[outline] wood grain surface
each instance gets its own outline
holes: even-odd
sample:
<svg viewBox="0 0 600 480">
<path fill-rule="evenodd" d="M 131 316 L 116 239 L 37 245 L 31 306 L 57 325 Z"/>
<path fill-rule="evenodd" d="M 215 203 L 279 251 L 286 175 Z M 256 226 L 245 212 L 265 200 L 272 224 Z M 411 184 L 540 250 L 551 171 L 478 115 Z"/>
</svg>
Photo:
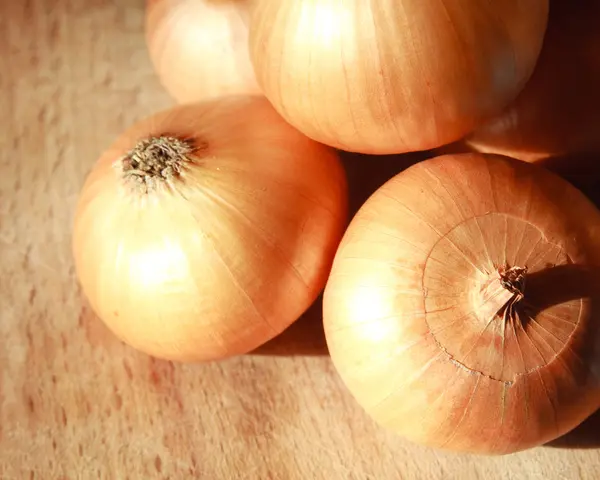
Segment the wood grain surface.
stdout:
<svg viewBox="0 0 600 480">
<path fill-rule="evenodd" d="M 119 343 L 89 309 L 78 288 L 71 259 L 70 234 L 75 201 L 85 176 L 103 149 L 131 122 L 172 104 L 155 77 L 143 42 L 143 0 L 0 0 L 0 430 L 0 479 L 279 479 L 283 480 L 310 479 L 600 479 L 600 418 L 598 414 L 572 433 L 548 446 L 505 457 L 476 457 L 435 451 L 408 443 L 374 424 L 353 401 L 338 378 L 326 353 L 317 305 L 283 335 L 252 354 L 208 365 L 181 365 L 152 359 Z M 356 204 L 409 160 L 346 158 Z"/>
</svg>

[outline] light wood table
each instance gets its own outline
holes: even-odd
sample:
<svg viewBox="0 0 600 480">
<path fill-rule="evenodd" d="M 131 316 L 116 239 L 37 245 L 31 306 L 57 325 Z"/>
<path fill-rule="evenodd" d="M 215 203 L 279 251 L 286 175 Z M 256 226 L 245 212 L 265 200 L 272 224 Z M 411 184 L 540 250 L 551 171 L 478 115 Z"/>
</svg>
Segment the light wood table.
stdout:
<svg viewBox="0 0 600 480">
<path fill-rule="evenodd" d="M 254 354 L 207 365 L 182 365 L 154 360 L 120 344 L 89 310 L 76 283 L 70 249 L 70 232 L 75 202 L 84 177 L 100 153 L 127 125 L 171 103 L 154 76 L 143 42 L 143 0 L 0 0 L 0 479 L 254 479 L 258 480 L 435 479 L 600 479 L 600 419 L 598 415 L 555 445 L 504 457 L 478 457 L 439 452 L 408 443 L 375 425 L 353 401 L 338 378 L 326 353 L 317 306 L 289 331 Z M 371 160 L 367 171 L 364 159 L 347 158 L 351 177 L 362 182 L 361 190 L 354 181 L 355 203 L 401 167 L 401 161 Z"/>
</svg>

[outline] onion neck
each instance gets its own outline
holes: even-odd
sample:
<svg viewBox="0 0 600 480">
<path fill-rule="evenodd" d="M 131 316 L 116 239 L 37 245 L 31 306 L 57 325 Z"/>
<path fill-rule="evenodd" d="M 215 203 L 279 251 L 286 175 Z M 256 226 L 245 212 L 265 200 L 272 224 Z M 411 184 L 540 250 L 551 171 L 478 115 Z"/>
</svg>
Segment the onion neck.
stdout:
<svg viewBox="0 0 600 480">
<path fill-rule="evenodd" d="M 479 318 L 486 322 L 497 316 L 504 318 L 505 320 L 513 315 L 513 307 L 524 298 L 527 268 L 519 267 L 502 267 L 487 278 L 477 293 L 476 306 L 476 310 Z"/>
<path fill-rule="evenodd" d="M 142 139 L 123 158 L 121 164 L 122 172 L 126 180 L 132 183 L 141 193 L 148 193 L 160 185 L 171 181 L 180 176 L 185 164 L 189 162 L 189 156 L 193 151 L 192 145 L 188 142 L 172 136 L 160 136 Z"/>
</svg>

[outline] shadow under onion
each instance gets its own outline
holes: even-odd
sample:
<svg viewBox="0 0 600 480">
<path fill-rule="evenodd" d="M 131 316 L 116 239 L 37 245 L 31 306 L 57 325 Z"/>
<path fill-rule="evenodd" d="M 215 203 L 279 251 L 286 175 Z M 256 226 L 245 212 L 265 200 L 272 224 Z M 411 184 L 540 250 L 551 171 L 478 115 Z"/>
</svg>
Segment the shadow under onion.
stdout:
<svg viewBox="0 0 600 480">
<path fill-rule="evenodd" d="M 319 297 L 307 311 L 302 316 L 279 335 L 249 353 L 249 355 L 292 356 L 323 356 L 328 354 L 322 321 L 322 296 Z"/>
<path fill-rule="evenodd" d="M 596 204 L 600 208 L 600 153 L 596 152 L 587 152 L 576 154 L 550 157 L 536 162 L 540 165 L 550 170 L 559 175 L 572 184 L 581 191 Z"/>
<path fill-rule="evenodd" d="M 598 410 L 577 427 L 566 434 L 544 445 L 547 447 L 569 449 L 591 449 L 600 448 L 600 410 Z"/>
<path fill-rule="evenodd" d="M 367 199 L 386 182 L 399 173 L 415 163 L 427 158 L 428 154 L 424 152 L 398 155 L 388 155 L 376 156 L 345 152 L 339 152 L 347 176 L 349 192 L 349 214 L 352 218 Z M 328 352 L 322 322 L 322 297 L 320 296 L 306 312 L 295 322 L 278 336 L 249 353 L 251 355 L 302 356 L 327 355 Z"/>
</svg>

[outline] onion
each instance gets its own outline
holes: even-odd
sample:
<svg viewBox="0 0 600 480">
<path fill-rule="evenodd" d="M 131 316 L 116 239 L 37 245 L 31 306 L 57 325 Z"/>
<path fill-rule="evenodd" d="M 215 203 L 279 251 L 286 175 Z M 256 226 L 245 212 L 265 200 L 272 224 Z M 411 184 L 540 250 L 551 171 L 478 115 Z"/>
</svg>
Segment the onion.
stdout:
<svg viewBox="0 0 600 480">
<path fill-rule="evenodd" d="M 548 12 L 548 0 L 456 1 L 391 0 L 348 2 L 328 0 L 256 0 L 250 25 L 250 55 L 261 87 L 276 109 L 293 125 L 310 137 L 341 149 L 374 154 L 397 153 L 429 149 L 457 140 L 475 128 L 482 120 L 500 113 L 518 94 L 532 73 L 543 42 Z"/>
<path fill-rule="evenodd" d="M 171 96 L 181 103 L 203 100 L 229 94 L 258 94 L 260 90 L 257 84 L 248 51 L 248 30 L 247 19 L 250 0 L 147 0 L 146 35 L 150 57 L 162 83 Z"/>
<path fill-rule="evenodd" d="M 533 161 L 550 156 L 597 150 L 600 146 L 600 94 L 597 86 L 600 81 L 600 30 L 597 25 L 597 20 L 600 16 L 600 3 L 596 0 L 582 0 L 575 2 L 554 2 L 552 6 L 545 43 L 533 76 L 517 99 L 500 115 L 479 128 L 467 139 L 470 145 L 483 152 L 500 153 L 528 161 Z"/>
<path fill-rule="evenodd" d="M 443 156 L 421 162 L 397 175 L 371 196 L 351 222 L 338 251 L 324 295 L 324 321 L 327 342 L 335 367 L 359 403 L 380 423 L 418 443 L 452 450 L 494 454 L 514 452 L 550 441 L 576 426 L 600 406 L 600 321 L 598 317 L 600 246 L 600 213 L 584 195 L 560 177 L 537 166 L 505 157 L 464 154 Z"/>
<path fill-rule="evenodd" d="M 83 187 L 75 219 L 73 246 L 77 275 L 94 311 L 118 337 L 132 346 L 155 357 L 180 361 L 205 361 L 248 352 L 281 332 L 304 312 L 323 290 L 335 252 L 347 220 L 346 182 L 344 171 L 335 152 L 304 137 L 284 121 L 263 97 L 237 97 L 187 105 L 156 114 L 129 129 L 100 158 Z"/>
</svg>

